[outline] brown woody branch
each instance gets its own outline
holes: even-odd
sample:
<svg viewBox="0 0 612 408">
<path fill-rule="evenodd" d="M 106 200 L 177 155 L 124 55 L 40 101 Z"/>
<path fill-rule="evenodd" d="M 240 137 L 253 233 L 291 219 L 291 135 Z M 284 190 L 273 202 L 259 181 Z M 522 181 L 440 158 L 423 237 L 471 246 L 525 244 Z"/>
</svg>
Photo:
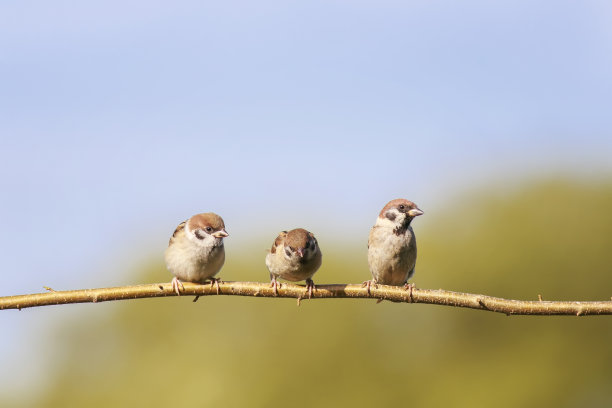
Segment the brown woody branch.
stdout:
<svg viewBox="0 0 612 408">
<path fill-rule="evenodd" d="M 407 303 L 424 303 L 476 309 L 513 315 L 612 315 L 612 301 L 533 301 L 511 300 L 483 295 L 437 290 L 398 287 L 382 285 L 372 285 L 370 293 L 360 284 L 332 284 L 317 286 L 311 298 L 368 298 Z M 177 296 L 169 283 L 160 283 L 131 286 L 63 291 L 58 291 L 45 287 L 49 292 L 34 294 L 0 297 L 0 309 L 20 309 L 40 306 L 90 302 L 94 303 L 107 301 L 158 297 Z M 307 297 L 306 287 L 283 282 L 276 295 L 268 283 L 246 282 L 221 282 L 218 289 L 214 285 L 203 284 L 184 283 L 183 296 L 198 296 L 226 295 L 264 297 L 295 298 L 299 301 Z"/>
</svg>

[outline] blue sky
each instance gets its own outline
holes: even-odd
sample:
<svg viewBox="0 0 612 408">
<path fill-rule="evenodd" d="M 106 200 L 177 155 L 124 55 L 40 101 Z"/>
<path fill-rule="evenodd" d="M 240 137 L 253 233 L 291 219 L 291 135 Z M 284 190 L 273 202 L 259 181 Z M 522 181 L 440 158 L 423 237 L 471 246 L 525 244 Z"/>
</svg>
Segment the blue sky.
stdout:
<svg viewBox="0 0 612 408">
<path fill-rule="evenodd" d="M 194 2 L 107 1 L 103 2 L 3 2 L 0 6 L 0 201 L 0 244 L 4 264 L 0 295 L 34 292 L 46 285 L 64 289 L 132 284 L 128 271 L 151 255 L 161 254 L 176 223 L 200 211 L 216 211 L 224 217 L 234 246 L 247 245 L 253 237 L 273 239 L 278 230 L 304 225 L 331 242 L 366 234 L 379 209 L 389 198 L 413 198 L 427 213 L 450 206 L 455 193 L 498 180 L 560 173 L 584 179 L 612 174 L 612 6 L 607 1 L 424 1 Z M 33 367 L 41 361 L 41 353 L 5 352 L 24 343 L 37 350 L 36 339 L 48 324 L 44 310 L 0 313 L 0 323 L 11 335 L 0 340 L 0 363 L 10 366 L 21 358 Z M 31 374 L 1 380 L 12 386 L 28 386 Z"/>
</svg>

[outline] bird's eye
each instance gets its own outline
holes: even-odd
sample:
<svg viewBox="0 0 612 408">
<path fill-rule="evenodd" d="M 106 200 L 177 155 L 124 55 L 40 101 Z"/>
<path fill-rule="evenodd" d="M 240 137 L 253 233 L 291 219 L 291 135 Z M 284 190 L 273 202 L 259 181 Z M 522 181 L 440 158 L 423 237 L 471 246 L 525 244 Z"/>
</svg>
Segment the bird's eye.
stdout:
<svg viewBox="0 0 612 408">
<path fill-rule="evenodd" d="M 404 205 L 400 205 L 399 208 L 400 210 L 404 210 L 405 208 L 405 206 Z"/>
<path fill-rule="evenodd" d="M 285 248 L 285 252 L 286 256 L 290 257 L 291 256 L 291 252 L 289 248 Z"/>
<path fill-rule="evenodd" d="M 309 249 L 310 245 L 310 242 L 307 242 L 304 248 L 307 249 Z"/>
<path fill-rule="evenodd" d="M 211 228 L 213 227 L 208 226 L 210 227 L 206 227 L 206 231 L 209 233 L 211 233 L 213 229 Z"/>
</svg>

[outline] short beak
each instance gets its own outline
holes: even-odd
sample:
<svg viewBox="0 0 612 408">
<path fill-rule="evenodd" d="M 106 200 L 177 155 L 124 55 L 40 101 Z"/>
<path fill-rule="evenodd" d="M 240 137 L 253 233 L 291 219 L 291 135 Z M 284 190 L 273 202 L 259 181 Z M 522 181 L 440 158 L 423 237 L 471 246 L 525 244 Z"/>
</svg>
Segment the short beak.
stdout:
<svg viewBox="0 0 612 408">
<path fill-rule="evenodd" d="M 299 256 L 302 257 L 304 256 L 304 250 L 302 248 L 298 248 L 297 251 Z"/>
<path fill-rule="evenodd" d="M 229 236 L 229 234 L 223 229 L 221 230 L 216 232 L 212 234 L 215 238 L 224 238 Z"/>
<path fill-rule="evenodd" d="M 408 211 L 408 215 L 412 217 L 414 217 L 419 216 L 424 214 L 425 213 L 421 210 L 417 208 L 416 208 Z"/>
</svg>

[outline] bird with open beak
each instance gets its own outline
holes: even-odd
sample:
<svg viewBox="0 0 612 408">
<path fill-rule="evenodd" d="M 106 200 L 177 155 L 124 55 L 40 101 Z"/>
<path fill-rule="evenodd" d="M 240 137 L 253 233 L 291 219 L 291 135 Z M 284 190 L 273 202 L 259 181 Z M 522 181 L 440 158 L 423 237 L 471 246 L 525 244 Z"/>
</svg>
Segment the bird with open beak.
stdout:
<svg viewBox="0 0 612 408">
<path fill-rule="evenodd" d="M 179 296 L 183 286 L 181 281 L 200 283 L 210 280 L 211 285 L 215 284 L 219 293 L 219 279 L 213 278 L 223 266 L 225 259 L 225 253 L 223 239 L 229 236 L 225 229 L 223 219 L 215 213 L 203 213 L 195 215 L 178 225 L 169 241 L 169 245 L 165 252 L 165 260 L 168 270 L 174 275 L 172 286 Z"/>
<path fill-rule="evenodd" d="M 380 212 L 375 224 L 370 231 L 368 245 L 368 263 L 373 279 L 363 283 L 368 289 L 368 294 L 372 284 L 380 284 L 398 286 L 404 285 L 408 288 L 407 282 L 414 274 L 417 255 L 417 249 L 415 235 L 411 225 L 414 218 L 423 214 L 416 204 L 405 199 L 396 199 L 387 203 Z"/>
<path fill-rule="evenodd" d="M 305 280 L 309 298 L 311 298 L 313 292 L 316 288 L 311 278 L 321 265 L 322 261 L 322 254 L 316 239 L 312 233 L 302 228 L 298 228 L 290 231 L 282 231 L 275 240 L 270 250 L 265 259 L 266 265 L 270 273 L 271 285 L 277 295 L 280 284 L 276 278 L 281 278 L 288 281 L 294 282 Z"/>
</svg>

